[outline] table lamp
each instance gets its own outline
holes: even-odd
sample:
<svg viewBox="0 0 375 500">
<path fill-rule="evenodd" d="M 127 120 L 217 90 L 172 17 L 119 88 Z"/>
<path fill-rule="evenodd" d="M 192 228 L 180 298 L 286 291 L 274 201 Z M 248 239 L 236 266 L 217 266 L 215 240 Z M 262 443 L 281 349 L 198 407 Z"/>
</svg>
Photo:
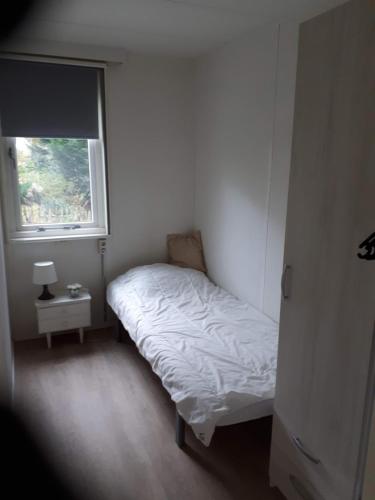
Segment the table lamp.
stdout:
<svg viewBox="0 0 375 500">
<path fill-rule="evenodd" d="M 50 293 L 48 289 L 48 285 L 57 282 L 57 277 L 55 267 L 53 261 L 46 261 L 44 262 L 38 262 L 34 263 L 33 268 L 33 283 L 39 285 L 43 285 L 43 290 L 42 294 L 37 298 L 40 300 L 49 300 L 55 297 Z"/>
</svg>

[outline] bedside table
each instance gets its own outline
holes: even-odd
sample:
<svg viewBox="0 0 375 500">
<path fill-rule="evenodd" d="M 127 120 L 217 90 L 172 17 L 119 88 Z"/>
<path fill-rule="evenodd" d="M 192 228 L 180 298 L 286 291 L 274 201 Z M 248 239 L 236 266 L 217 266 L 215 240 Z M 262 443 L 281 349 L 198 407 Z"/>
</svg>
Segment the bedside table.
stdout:
<svg viewBox="0 0 375 500">
<path fill-rule="evenodd" d="M 48 348 L 51 349 L 51 333 L 59 331 L 78 329 L 79 333 L 80 343 L 83 343 L 84 336 L 84 332 L 83 328 L 91 325 L 91 297 L 88 290 L 83 289 L 78 298 L 71 298 L 66 291 L 56 293 L 56 296 L 50 300 L 35 300 L 35 306 L 37 311 L 38 327 L 39 334 L 46 334 Z"/>
</svg>

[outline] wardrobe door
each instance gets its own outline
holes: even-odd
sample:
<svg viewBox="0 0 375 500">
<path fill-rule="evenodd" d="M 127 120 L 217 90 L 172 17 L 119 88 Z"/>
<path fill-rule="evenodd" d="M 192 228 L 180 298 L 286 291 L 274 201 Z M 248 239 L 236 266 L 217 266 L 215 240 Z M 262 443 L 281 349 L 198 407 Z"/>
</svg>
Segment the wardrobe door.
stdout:
<svg viewBox="0 0 375 500">
<path fill-rule="evenodd" d="M 366 254 L 366 248 L 358 248 L 375 230 L 375 9 L 369 0 L 350 2 L 301 26 L 292 161 L 289 192 L 282 305 L 281 311 L 278 371 L 270 470 L 271 480 L 289 499 L 353 500 L 357 495 L 355 490 L 375 315 L 375 261 L 359 258 L 358 253 Z M 367 253 L 372 254 L 370 239 Z"/>
</svg>

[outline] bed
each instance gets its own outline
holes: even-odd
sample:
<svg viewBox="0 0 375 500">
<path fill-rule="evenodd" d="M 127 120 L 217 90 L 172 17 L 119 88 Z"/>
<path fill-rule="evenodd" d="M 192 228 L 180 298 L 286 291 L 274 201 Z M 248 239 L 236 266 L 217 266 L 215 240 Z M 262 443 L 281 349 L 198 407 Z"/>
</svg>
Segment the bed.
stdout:
<svg viewBox="0 0 375 500">
<path fill-rule="evenodd" d="M 190 425 L 196 437 L 208 447 L 216 426 L 229 425 L 266 416 L 272 414 L 277 362 L 278 324 L 250 305 L 239 300 L 211 282 L 204 273 L 188 268 L 182 268 L 166 264 L 155 264 L 135 268 L 120 276 L 107 286 L 107 301 L 136 345 L 140 353 L 149 363 L 176 405 L 177 424 L 176 429 L 177 442 L 181 447 L 184 442 L 184 422 Z"/>
</svg>

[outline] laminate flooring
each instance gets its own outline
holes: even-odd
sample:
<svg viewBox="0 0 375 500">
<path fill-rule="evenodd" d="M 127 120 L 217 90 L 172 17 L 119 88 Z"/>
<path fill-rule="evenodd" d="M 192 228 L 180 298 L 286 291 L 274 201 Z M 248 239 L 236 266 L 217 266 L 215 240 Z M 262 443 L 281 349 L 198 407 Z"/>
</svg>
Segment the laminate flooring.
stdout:
<svg viewBox="0 0 375 500">
<path fill-rule="evenodd" d="M 209 447 L 205 447 L 196 439 L 187 425 L 185 450 L 177 448 L 174 440 L 175 410 L 173 403 L 146 361 L 140 355 L 132 342 L 116 343 L 110 330 L 99 330 L 86 333 L 85 344 L 79 345 L 77 333 L 54 336 L 52 350 L 47 350 L 44 338 L 16 343 L 15 351 L 16 381 L 15 408 L 24 419 L 51 462 L 66 481 L 74 487 L 79 497 L 94 500 L 279 500 L 284 498 L 278 491 L 269 487 L 268 468 L 271 431 L 271 417 L 232 426 L 218 428 Z"/>
</svg>

